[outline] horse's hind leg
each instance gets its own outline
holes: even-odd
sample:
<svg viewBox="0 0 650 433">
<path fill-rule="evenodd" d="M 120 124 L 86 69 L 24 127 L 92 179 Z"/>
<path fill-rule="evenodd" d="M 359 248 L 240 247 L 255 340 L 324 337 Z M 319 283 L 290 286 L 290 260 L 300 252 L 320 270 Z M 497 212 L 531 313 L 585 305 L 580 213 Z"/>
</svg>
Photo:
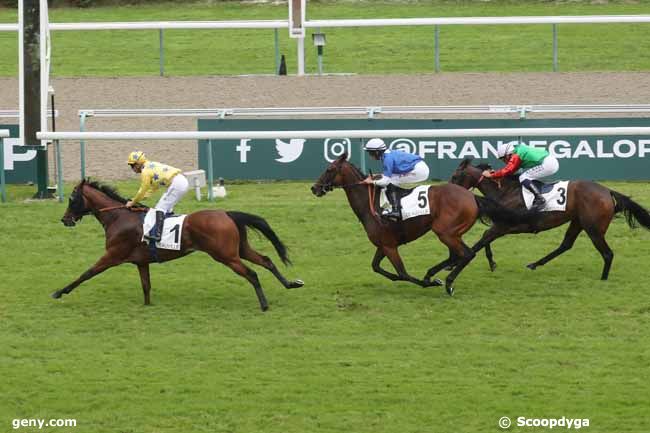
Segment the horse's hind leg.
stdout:
<svg viewBox="0 0 650 433">
<path fill-rule="evenodd" d="M 459 235 L 438 234 L 440 241 L 446 245 L 450 250 L 455 252 L 458 260 L 454 268 L 447 277 L 445 281 L 446 292 L 451 296 L 454 292 L 453 283 L 455 279 L 468 263 L 475 257 L 475 253 L 467 245 L 463 243 Z"/>
<path fill-rule="evenodd" d="M 571 249 L 575 242 L 575 241 L 582 230 L 582 228 L 578 220 L 572 220 L 566 232 L 563 240 L 559 247 L 544 257 L 537 261 L 529 264 L 528 263 L 527 267 L 532 270 L 536 269 L 538 266 L 542 266 L 551 260 L 567 251 Z"/>
<path fill-rule="evenodd" d="M 247 242 L 243 242 L 240 248 L 240 257 L 253 263 L 263 267 L 270 271 L 284 286 L 285 288 L 290 289 L 302 287 L 305 283 L 299 279 L 291 281 L 287 280 L 279 271 L 275 265 L 269 257 L 261 255 L 250 246 Z"/>
<path fill-rule="evenodd" d="M 149 267 L 149 263 L 143 264 L 138 264 L 138 269 L 141 281 L 143 291 L 144 299 L 144 305 L 150 305 L 150 288 L 151 290 Z"/>
<path fill-rule="evenodd" d="M 613 252 L 605 240 L 604 233 L 599 230 L 595 228 L 587 228 L 586 231 L 592 241 L 593 244 L 597 249 L 600 253 L 604 261 L 604 265 L 601 277 L 601 280 L 607 280 L 608 276 L 614 256 Z"/>
<path fill-rule="evenodd" d="M 245 265 L 238 258 L 229 262 L 222 262 L 226 265 L 232 269 L 233 271 L 247 279 L 253 286 L 257 295 L 261 310 L 264 311 L 268 310 L 268 303 L 263 291 L 260 283 L 256 273 Z M 218 259 L 216 260 L 223 261 Z"/>
<path fill-rule="evenodd" d="M 464 253 L 462 257 L 458 263 L 447 277 L 445 283 L 446 288 L 449 295 L 453 295 L 454 290 L 452 285 L 458 275 L 469 263 L 475 256 L 475 253 L 465 244 L 461 240 L 462 248 Z"/>
</svg>

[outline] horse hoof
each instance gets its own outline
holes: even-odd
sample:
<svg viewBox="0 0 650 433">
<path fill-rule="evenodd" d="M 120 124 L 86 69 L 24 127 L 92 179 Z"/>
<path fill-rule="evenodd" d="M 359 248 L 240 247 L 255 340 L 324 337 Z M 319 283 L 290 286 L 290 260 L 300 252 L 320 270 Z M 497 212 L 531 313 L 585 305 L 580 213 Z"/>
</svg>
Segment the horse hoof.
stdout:
<svg viewBox="0 0 650 433">
<path fill-rule="evenodd" d="M 266 312 L 269 308 L 269 306 L 267 305 L 261 305 L 261 310 L 262 312 Z"/>
<path fill-rule="evenodd" d="M 454 288 L 450 286 L 446 288 L 446 290 L 449 296 L 453 296 L 454 292 Z"/>
<path fill-rule="evenodd" d="M 531 263 L 526 266 L 526 267 L 530 269 L 531 270 L 535 270 L 537 266 L 535 263 Z"/>
<path fill-rule="evenodd" d="M 303 287 L 304 286 L 304 282 L 302 280 L 298 279 L 297 279 L 294 281 L 290 282 L 288 288 L 290 289 Z"/>
<path fill-rule="evenodd" d="M 495 271 L 497 267 L 496 263 L 490 263 L 489 268 L 490 266 L 490 271 L 493 272 Z"/>
<path fill-rule="evenodd" d="M 429 284 L 432 286 L 442 286 L 443 284 L 443 283 L 440 279 L 436 278 Z"/>
<path fill-rule="evenodd" d="M 61 292 L 57 291 L 55 293 L 54 291 L 51 295 L 52 298 L 57 299 L 61 298 L 62 294 Z"/>
</svg>

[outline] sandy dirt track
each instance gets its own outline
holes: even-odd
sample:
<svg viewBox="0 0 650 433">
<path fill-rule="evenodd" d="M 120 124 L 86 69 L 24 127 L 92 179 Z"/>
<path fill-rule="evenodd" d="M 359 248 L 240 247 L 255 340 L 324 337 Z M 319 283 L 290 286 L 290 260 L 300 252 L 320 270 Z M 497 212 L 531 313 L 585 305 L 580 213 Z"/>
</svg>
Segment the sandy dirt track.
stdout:
<svg viewBox="0 0 650 433">
<path fill-rule="evenodd" d="M 103 78 L 60 78 L 52 80 L 56 91 L 56 107 L 60 114 L 56 124 L 59 131 L 79 131 L 78 110 L 108 108 L 203 108 L 337 106 L 442 105 L 537 104 L 641 104 L 650 102 L 650 73 L 443 73 L 441 74 L 374 76 L 317 76 L 175 77 Z M 198 168 L 196 143 L 192 141 L 174 142 L 96 142 L 89 142 L 87 150 L 87 174 L 103 180 L 134 178 L 125 162 L 128 152 L 134 149 L 142 149 L 153 159 L 169 163 L 185 170 Z M 88 121 L 87 131 L 196 130 L 196 119 L 189 117 L 175 118 L 94 118 Z M 63 147 L 64 175 L 65 180 L 79 180 L 79 143 L 66 142 Z M 12 110 L 18 107 L 18 83 L 16 79 L 0 79 L 0 109 Z M 14 119 L 0 119 L 0 123 L 15 123 Z"/>
</svg>

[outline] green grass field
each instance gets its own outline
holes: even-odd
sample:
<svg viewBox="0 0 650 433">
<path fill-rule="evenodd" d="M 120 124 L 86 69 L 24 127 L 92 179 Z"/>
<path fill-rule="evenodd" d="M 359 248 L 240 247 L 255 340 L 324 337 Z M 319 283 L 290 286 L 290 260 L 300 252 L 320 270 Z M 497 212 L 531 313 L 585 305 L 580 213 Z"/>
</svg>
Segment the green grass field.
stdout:
<svg viewBox="0 0 650 433">
<path fill-rule="evenodd" d="M 106 271 L 58 301 L 50 298 L 50 293 L 72 281 L 102 254 L 104 238 L 100 223 L 88 216 L 76 228 L 65 228 L 59 221 L 67 205 L 51 201 L 24 203 L 34 188 L 11 187 L 9 203 L 0 205 L 1 222 L 0 359 L 0 430 L 10 432 L 13 418 L 75 418 L 78 427 L 43 429 L 52 432 L 357 432 L 501 432 L 496 423 L 501 416 L 537 418 L 590 418 L 589 432 L 649 432 L 650 356 L 649 231 L 629 229 L 622 219 L 614 220 L 607 239 L 616 254 L 609 282 L 598 280 L 603 262 L 584 233 L 570 252 L 534 272 L 523 267 L 560 244 L 564 230 L 505 238 L 493 245 L 499 268 L 491 274 L 482 254 L 457 279 L 455 297 L 449 298 L 440 287 L 424 289 L 404 283 L 393 283 L 370 271 L 373 249 L 340 190 L 320 199 L 313 197 L 306 182 L 231 184 L 227 199 L 216 203 L 198 202 L 187 196 L 176 210 L 183 212 L 212 207 L 241 210 L 264 216 L 289 248 L 294 267 L 282 269 L 287 277 L 304 279 L 305 288 L 285 291 L 269 272 L 256 267 L 271 306 L 267 313 L 261 313 L 250 285 L 202 253 L 152 267 L 152 307 L 144 307 L 137 270 L 129 264 Z M 419 276 L 448 253 L 431 233 L 400 250 L 409 270 Z M 644 183 L 607 183 L 650 208 L 650 186 Z M 252 234 L 252 244 L 279 262 L 271 244 Z M 485 227 L 478 225 L 465 237 L 469 243 L 476 241 Z M 119 183 L 124 196 L 135 193 L 136 182 Z M 513 427 L 508 431 L 549 431 Z"/>
<path fill-rule="evenodd" d="M 585 15 L 626 15 L 650 13 L 650 0 L 625 1 L 619 0 L 558 2 L 554 1 L 431 1 L 369 1 L 360 4 L 348 1 L 309 2 L 307 13 L 309 19 L 360 18 L 389 18 L 465 16 Z M 552 71 L 552 25 L 504 26 L 444 26 L 440 29 L 441 71 L 451 72 L 516 71 Z M 372 74 L 395 73 L 426 73 L 434 71 L 434 30 L 428 27 L 379 27 L 373 28 L 325 29 L 327 40 L 324 57 L 324 72 Z M 167 75 L 271 74 L 275 72 L 274 30 L 165 30 L 165 70 Z M 120 31 L 52 32 L 53 53 L 52 74 L 56 76 L 150 76 L 159 74 L 159 34 L 155 31 Z M 650 24 L 602 24 L 598 25 L 559 25 L 559 67 L 561 71 L 650 71 Z M 85 9 L 57 8 L 51 10 L 51 22 L 287 19 L 287 5 L 228 2 L 179 2 L 156 5 L 107 7 Z M 17 76 L 17 36 L 10 32 L 0 32 L 0 76 Z M 286 31 L 279 31 L 280 52 L 286 55 L 290 74 L 296 71 L 296 43 L 289 39 Z M 308 73 L 317 72 L 316 52 L 308 35 L 306 67 Z M 0 23 L 18 22 L 16 10 L 0 9 Z"/>
</svg>

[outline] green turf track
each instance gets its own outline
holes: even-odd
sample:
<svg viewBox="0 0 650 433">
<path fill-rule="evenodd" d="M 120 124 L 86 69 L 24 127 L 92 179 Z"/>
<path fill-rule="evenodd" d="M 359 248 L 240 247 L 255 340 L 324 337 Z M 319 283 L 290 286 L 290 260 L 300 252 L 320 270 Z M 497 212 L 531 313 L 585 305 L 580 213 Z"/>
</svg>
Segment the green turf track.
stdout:
<svg viewBox="0 0 650 433">
<path fill-rule="evenodd" d="M 281 269 L 289 278 L 303 278 L 306 287 L 288 292 L 265 270 L 256 268 L 271 305 L 268 313 L 260 313 L 254 292 L 248 283 L 202 253 L 152 268 L 152 306 L 144 308 L 137 270 L 131 264 L 108 270 L 57 301 L 48 295 L 73 280 L 102 254 L 104 238 L 100 224 L 88 216 L 76 228 L 66 228 L 59 222 L 66 205 L 53 202 L 23 203 L 34 188 L 11 187 L 9 203 L 0 205 L 0 275 L 0 378 L 0 430 L 11 431 L 11 420 L 18 418 L 76 418 L 78 427 L 40 430 L 55 432 L 276 432 L 280 433 L 329 432 L 494 432 L 500 416 L 590 418 L 589 432 L 650 432 L 650 354 L 649 231 L 629 229 L 622 219 L 614 220 L 607 238 L 616 255 L 609 282 L 599 282 L 602 260 L 583 233 L 571 251 L 534 272 L 523 267 L 560 244 L 564 230 L 506 238 L 493 245 L 498 270 L 490 274 L 482 254 L 458 278 L 453 299 L 440 288 L 422 288 L 388 281 L 370 270 L 373 249 L 340 190 L 320 199 L 311 196 L 308 182 L 231 184 L 227 200 L 211 204 L 186 197 L 176 209 L 184 213 L 212 206 L 245 211 L 264 216 L 289 248 L 294 267 Z M 407 267 L 417 276 L 448 253 L 431 234 L 401 249 Z M 630 195 L 650 208 L 650 187 L 644 183 L 607 183 L 609 187 Z M 252 245 L 279 261 L 268 240 L 252 235 Z M 477 225 L 466 237 L 469 243 L 476 241 L 484 227 Z M 120 183 L 123 195 L 134 194 L 136 183 Z M 510 429 L 514 431 L 544 431 L 548 429 Z"/>
<path fill-rule="evenodd" d="M 598 15 L 629 15 L 650 13 L 650 0 L 628 1 L 497 1 L 423 1 L 309 2 L 307 14 L 309 19 L 443 17 L 452 16 Z M 440 30 L 440 59 L 442 72 L 477 72 L 494 71 L 535 72 L 552 70 L 552 25 L 502 26 L 443 26 Z M 324 57 L 324 71 L 331 73 L 389 74 L 402 73 L 429 73 L 434 71 L 434 32 L 432 27 L 376 27 L 372 28 L 324 29 L 328 40 Z M 203 75 L 270 74 L 275 73 L 274 30 L 172 30 L 164 33 L 166 75 Z M 154 31 L 116 31 L 52 32 L 52 75 L 57 76 L 154 76 L 159 74 L 159 34 Z M 599 24 L 595 25 L 563 25 L 559 27 L 559 71 L 650 71 L 650 24 Z M 50 14 L 51 22 L 287 19 L 287 4 L 278 5 L 230 2 L 178 2 L 158 5 L 107 7 L 85 9 L 53 8 Z M 0 76 L 17 76 L 17 36 L 9 32 L 0 32 Z M 290 74 L 296 72 L 296 44 L 285 31 L 279 31 L 280 52 L 286 55 Z M 309 74 L 317 71 L 316 53 L 308 34 L 306 54 L 306 69 Z M 16 10 L 0 9 L 0 22 L 17 22 Z"/>
</svg>

